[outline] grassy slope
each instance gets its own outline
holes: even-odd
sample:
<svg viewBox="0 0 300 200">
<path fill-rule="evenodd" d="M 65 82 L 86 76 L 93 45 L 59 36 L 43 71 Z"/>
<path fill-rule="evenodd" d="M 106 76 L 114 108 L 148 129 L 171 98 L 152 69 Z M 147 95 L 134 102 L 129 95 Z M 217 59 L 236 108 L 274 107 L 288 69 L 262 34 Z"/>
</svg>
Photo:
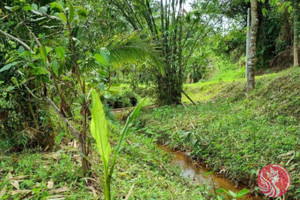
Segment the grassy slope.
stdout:
<svg viewBox="0 0 300 200">
<path fill-rule="evenodd" d="M 57 195 L 62 195 L 68 199 L 99 199 L 95 197 L 102 197 L 102 189 L 99 181 L 94 174 L 87 187 L 84 179 L 80 177 L 80 157 L 76 152 L 76 148 L 64 145 L 60 151 L 44 153 L 25 152 L 8 156 L 0 156 L 0 197 L 1 191 L 6 186 L 5 194 L 1 199 L 44 199 L 58 197 Z M 198 186 L 192 185 L 187 181 L 181 179 L 179 171 L 169 164 L 170 160 L 170 156 L 165 153 L 156 146 L 156 142 L 147 137 L 132 133 L 129 137 L 123 150 L 119 158 L 118 158 L 113 180 L 113 199 L 123 199 L 127 194 L 132 185 L 134 185 L 133 191 L 130 199 L 203 199 L 202 194 L 204 190 Z M 98 171 L 97 167 L 100 163 L 98 155 L 93 150 L 92 161 L 94 164 L 93 174 Z M 112 125 L 112 133 L 119 133 L 119 125 Z M 46 187 L 51 180 L 55 183 L 53 188 Z M 116 134 L 112 134 L 113 138 L 112 143 L 117 141 Z M 14 182 L 19 185 L 19 190 L 13 187 Z M 28 189 L 30 193 L 21 193 Z M 96 196 L 93 195 L 93 189 L 96 193 Z"/>
<path fill-rule="evenodd" d="M 257 185 L 256 182 L 258 171 L 267 164 L 278 163 L 286 167 L 290 172 L 292 179 L 292 185 L 288 193 L 288 199 L 300 199 L 300 127 L 299 123 L 300 117 L 300 68 L 292 68 L 276 74 L 271 74 L 257 77 L 256 89 L 250 94 L 247 97 L 244 92 L 245 80 L 241 79 L 236 80 L 216 81 L 186 85 L 185 89 L 194 100 L 199 103 L 195 106 L 189 105 L 185 110 L 183 107 L 167 107 L 157 108 L 152 111 L 144 112 L 140 120 L 146 124 L 145 131 L 163 140 L 172 147 L 192 150 L 194 156 L 204 160 L 216 170 L 220 171 L 234 180 L 246 183 L 253 188 Z M 185 98 L 184 102 L 189 102 Z"/>
</svg>

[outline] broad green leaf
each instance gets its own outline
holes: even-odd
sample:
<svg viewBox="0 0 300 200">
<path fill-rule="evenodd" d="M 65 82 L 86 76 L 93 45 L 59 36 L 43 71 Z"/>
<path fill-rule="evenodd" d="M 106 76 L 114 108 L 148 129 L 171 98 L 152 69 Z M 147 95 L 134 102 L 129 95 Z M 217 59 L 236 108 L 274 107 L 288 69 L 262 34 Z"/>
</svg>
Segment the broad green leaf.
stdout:
<svg viewBox="0 0 300 200">
<path fill-rule="evenodd" d="M 108 50 L 105 48 L 101 48 L 100 53 L 101 54 L 95 54 L 94 56 L 95 58 L 101 65 L 106 66 L 110 63 L 110 54 L 109 50 Z"/>
<path fill-rule="evenodd" d="M 43 6 L 39 8 L 39 11 L 42 13 L 47 13 L 48 8 L 44 6 Z"/>
<path fill-rule="evenodd" d="M 100 83 L 98 86 L 99 90 L 102 91 L 106 88 L 105 87 L 104 83 Z"/>
<path fill-rule="evenodd" d="M 79 12 L 77 12 L 80 17 L 85 18 L 87 17 L 87 10 L 83 8 L 82 8 L 77 11 Z"/>
<path fill-rule="evenodd" d="M 61 61 L 65 59 L 65 52 L 63 47 L 57 47 L 56 50 L 56 52 L 58 56 Z"/>
<path fill-rule="evenodd" d="M 38 8 L 37 4 L 34 3 L 30 5 L 32 6 L 32 7 L 37 10 Z"/>
<path fill-rule="evenodd" d="M 46 62 L 47 58 L 47 52 L 45 47 L 43 46 L 42 45 L 39 49 L 40 51 L 40 55 L 44 62 Z"/>
<path fill-rule="evenodd" d="M 19 6 L 9 7 L 10 6 L 5 6 L 3 7 L 11 11 L 15 11 L 19 9 Z"/>
<path fill-rule="evenodd" d="M 54 49 L 53 48 L 46 46 L 45 48 L 48 56 L 49 53 L 50 52 Z"/>
<path fill-rule="evenodd" d="M 34 68 L 33 67 L 33 71 L 32 74 L 35 75 L 47 75 L 49 72 L 46 68 L 39 65 L 40 66 L 38 66 Z"/>
<path fill-rule="evenodd" d="M 67 18 L 65 14 L 62 12 L 59 13 L 59 17 L 63 22 L 67 22 Z"/>
<path fill-rule="evenodd" d="M 69 12 L 69 21 L 72 22 L 74 18 L 74 7 L 70 4 L 68 4 Z"/>
<path fill-rule="evenodd" d="M 19 85 L 18 81 L 16 77 L 12 77 L 11 80 L 16 86 L 20 86 Z"/>
<path fill-rule="evenodd" d="M 68 76 L 62 76 L 62 80 L 67 81 L 71 81 L 71 78 Z"/>
<path fill-rule="evenodd" d="M 104 66 L 107 66 L 108 63 L 106 61 L 104 57 L 100 54 L 95 54 L 94 57 L 95 58 L 97 62 L 100 62 L 98 63 Z"/>
<path fill-rule="evenodd" d="M 104 165 L 105 171 L 107 172 L 109 161 L 109 157 L 111 153 L 111 149 L 110 144 L 108 138 L 108 129 L 105 115 L 104 111 L 103 106 L 97 93 L 94 89 L 92 92 L 92 117 L 90 129 L 91 129 L 91 133 L 96 142 L 96 146 L 99 153 L 102 161 Z"/>
<path fill-rule="evenodd" d="M 239 198 L 244 196 L 245 195 L 250 192 L 250 190 L 243 188 L 245 189 L 243 189 L 237 193 L 237 197 Z"/>
<path fill-rule="evenodd" d="M 17 51 L 19 52 L 17 53 L 23 53 L 25 50 L 23 46 L 20 46 Z"/>
<path fill-rule="evenodd" d="M 265 8 L 262 9 L 263 16 L 266 16 L 268 12 L 269 11 Z"/>
<path fill-rule="evenodd" d="M 6 88 L 6 92 L 10 92 L 10 91 L 14 90 L 15 87 L 13 86 L 9 86 Z"/>
<path fill-rule="evenodd" d="M 26 5 L 28 6 L 23 7 L 24 11 L 30 11 L 34 9 L 32 6 Z"/>
<path fill-rule="evenodd" d="M 217 191 L 215 192 L 220 193 L 228 193 L 225 189 L 221 188 L 215 190 Z"/>
<path fill-rule="evenodd" d="M 6 65 L 4 66 L 0 69 L 0 73 L 4 71 L 8 70 L 12 67 L 20 63 L 20 61 L 16 62 L 14 62 Z"/>
<path fill-rule="evenodd" d="M 58 64 L 57 60 L 54 60 L 51 65 L 52 67 L 52 69 L 55 75 L 58 76 L 59 74 L 58 75 L 59 66 L 59 62 Z"/>
<path fill-rule="evenodd" d="M 101 48 L 100 50 L 100 54 L 102 55 L 105 60 L 107 64 L 110 63 L 110 54 L 109 50 L 105 48 Z"/>
<path fill-rule="evenodd" d="M 98 74 L 104 77 L 107 77 L 108 75 L 108 74 L 107 70 L 106 70 L 101 69 L 96 72 L 100 73 Z M 103 80 L 105 79 L 103 78 L 102 78 Z"/>
<path fill-rule="evenodd" d="M 63 7 L 58 3 L 57 2 L 53 2 L 50 4 L 52 9 L 56 8 L 57 9 L 62 12 L 63 11 Z"/>
<path fill-rule="evenodd" d="M 237 196 L 237 194 L 230 190 L 228 190 L 228 192 L 231 196 L 236 198 Z"/>
</svg>

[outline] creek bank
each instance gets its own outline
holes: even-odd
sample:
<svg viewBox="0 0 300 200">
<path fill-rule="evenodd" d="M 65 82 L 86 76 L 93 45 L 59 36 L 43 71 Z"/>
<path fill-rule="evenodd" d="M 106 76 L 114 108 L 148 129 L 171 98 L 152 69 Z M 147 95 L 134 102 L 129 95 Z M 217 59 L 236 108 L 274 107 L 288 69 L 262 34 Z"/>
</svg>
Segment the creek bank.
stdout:
<svg viewBox="0 0 300 200">
<path fill-rule="evenodd" d="M 179 150 L 174 150 L 169 148 L 165 145 L 158 145 L 158 147 L 168 153 L 172 154 L 174 157 L 171 162 L 171 164 L 180 168 L 181 172 L 181 176 L 186 179 L 190 179 L 193 184 L 207 185 L 210 189 L 212 193 L 213 192 L 218 189 L 222 188 L 228 191 L 230 190 L 236 193 L 245 188 L 247 189 L 247 186 L 243 184 L 239 184 L 237 185 L 220 173 L 213 172 L 204 162 L 200 162 L 195 160 L 190 157 L 190 152 L 187 151 L 183 152 Z M 244 196 L 241 200 L 261 200 L 264 199 L 260 196 L 256 195 L 252 192 Z"/>
</svg>

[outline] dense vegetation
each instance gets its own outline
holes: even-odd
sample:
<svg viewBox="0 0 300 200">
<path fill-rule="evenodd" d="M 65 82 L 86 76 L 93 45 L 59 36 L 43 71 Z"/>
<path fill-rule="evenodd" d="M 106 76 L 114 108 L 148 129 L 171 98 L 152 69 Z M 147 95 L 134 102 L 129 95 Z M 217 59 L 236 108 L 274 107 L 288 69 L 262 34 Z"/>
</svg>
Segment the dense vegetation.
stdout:
<svg viewBox="0 0 300 200">
<path fill-rule="evenodd" d="M 299 99 L 295 98 L 299 95 L 300 68 L 294 68 L 278 74 L 272 74 L 258 77 L 257 84 L 257 89 L 247 97 L 245 97 L 243 80 L 235 80 L 220 82 L 208 82 L 204 84 L 196 84 L 186 86 L 188 91 L 195 95 L 191 95 L 194 100 L 199 100 L 199 105 L 184 107 L 169 107 L 156 108 L 152 111 L 145 112 L 140 119 L 146 133 L 172 147 L 184 151 L 191 151 L 193 156 L 201 161 L 205 161 L 209 166 L 215 170 L 219 171 L 234 181 L 241 182 L 249 186 L 254 190 L 257 183 L 257 176 L 260 169 L 270 163 L 279 163 L 287 168 L 294 179 L 294 184 L 291 188 L 287 198 L 296 199 L 300 198 L 299 182 L 300 178 L 300 170 L 299 166 L 300 158 L 299 150 L 300 138 L 299 120 L 300 118 Z"/>
<path fill-rule="evenodd" d="M 290 172 L 292 180 L 290 189 L 283 199 L 300 199 L 300 132 L 299 8 L 299 0 L 224 0 L 220 1 L 184 0 L 103 0 L 96 1 L 68 0 L 5 0 L 0 2 L 0 199 L 206 199 L 265 198 L 257 186 L 257 175 L 264 166 L 273 163 L 281 164 Z M 218 174 L 222 174 L 234 183 L 242 185 L 245 189 L 235 192 L 202 182 L 195 184 L 195 180 L 184 179 L 177 168 L 170 164 L 172 156 L 159 148 L 157 144 L 163 144 L 174 150 L 186 152 L 190 157 Z"/>
</svg>

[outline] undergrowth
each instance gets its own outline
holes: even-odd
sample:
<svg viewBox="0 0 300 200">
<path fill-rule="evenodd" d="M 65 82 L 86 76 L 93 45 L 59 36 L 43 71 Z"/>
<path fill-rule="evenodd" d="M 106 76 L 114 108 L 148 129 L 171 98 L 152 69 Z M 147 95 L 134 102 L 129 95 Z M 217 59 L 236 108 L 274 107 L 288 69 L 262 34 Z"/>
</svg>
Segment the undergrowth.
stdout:
<svg viewBox="0 0 300 200">
<path fill-rule="evenodd" d="M 80 169 L 80 155 L 77 154 L 78 143 L 74 142 L 60 146 L 60 150 L 54 152 L 36 153 L 26 151 L 8 156 L 0 155 L 0 197 L 3 195 L 1 199 L 55 199 L 59 198 L 72 199 L 103 199 L 103 192 L 98 177 L 98 173 L 102 174 L 99 165 L 100 162 L 96 151 L 92 151 L 90 158 L 92 166 L 91 178 L 83 178 Z M 116 164 L 116 169 L 113 175 L 114 183 L 112 186 L 112 193 L 113 199 L 123 199 L 132 191 L 129 199 L 210 199 L 211 193 L 201 186 L 194 185 L 187 180 L 183 180 L 180 176 L 179 170 L 170 164 L 171 157 L 156 146 L 156 139 L 148 138 L 142 135 L 131 133 L 126 143 L 127 143 L 121 152 Z M 111 122 L 110 127 L 112 134 L 112 146 L 115 146 L 118 137 L 117 135 L 121 125 Z"/>
<path fill-rule="evenodd" d="M 241 79 L 216 82 L 217 81 L 187 85 L 186 90 L 193 99 L 198 101 L 197 105 L 156 108 L 152 111 L 147 109 L 140 117 L 140 123 L 144 125 L 143 131 L 174 148 L 192 151 L 192 155 L 233 180 L 247 184 L 254 191 L 258 191 L 256 180 L 260 169 L 269 164 L 280 164 L 287 168 L 292 178 L 292 184 L 287 194 L 287 199 L 300 199 L 300 127 L 299 123 L 300 117 L 300 68 L 292 68 L 277 74 L 271 74 L 257 77 L 256 89 L 247 96 L 244 91 L 245 81 Z"/>
</svg>

